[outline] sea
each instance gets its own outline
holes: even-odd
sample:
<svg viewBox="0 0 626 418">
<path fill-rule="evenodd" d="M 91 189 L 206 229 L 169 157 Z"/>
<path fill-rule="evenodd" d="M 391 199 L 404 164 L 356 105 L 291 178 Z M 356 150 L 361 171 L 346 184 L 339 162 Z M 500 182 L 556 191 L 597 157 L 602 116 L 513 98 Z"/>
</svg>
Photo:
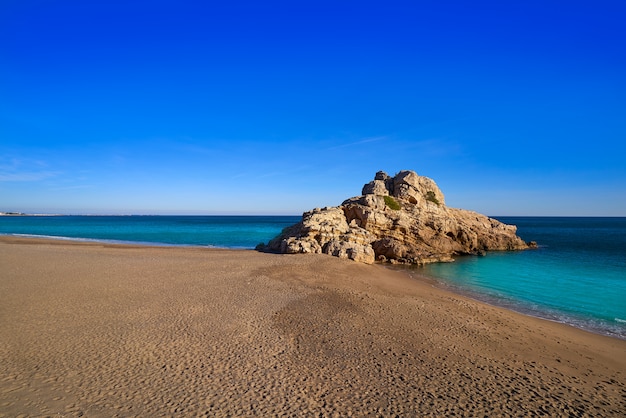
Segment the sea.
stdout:
<svg viewBox="0 0 626 418">
<path fill-rule="evenodd" d="M 510 252 L 490 252 L 483 256 L 469 256 L 457 257 L 455 262 L 434 264 L 407 269 L 409 274 L 427 277 L 440 285 L 482 301 L 526 314 L 563 323 L 594 332 L 626 340 L 626 217 L 495 217 L 504 223 L 517 225 L 519 235 L 526 241 L 537 241 L 538 249 Z M 128 243 L 170 246 L 196 246 L 239 249 L 254 249 L 258 243 L 266 243 L 283 229 L 300 221 L 300 216 L 0 216 L 0 235 L 8 235 L 116 243 Z"/>
</svg>

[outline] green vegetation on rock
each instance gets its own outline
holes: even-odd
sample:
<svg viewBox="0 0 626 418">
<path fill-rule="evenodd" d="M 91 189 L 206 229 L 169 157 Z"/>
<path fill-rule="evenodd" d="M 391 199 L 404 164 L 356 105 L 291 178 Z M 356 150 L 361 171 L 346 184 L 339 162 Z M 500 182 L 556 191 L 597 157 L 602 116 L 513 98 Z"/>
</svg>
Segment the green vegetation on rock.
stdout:
<svg viewBox="0 0 626 418">
<path fill-rule="evenodd" d="M 386 206 L 393 210 L 397 210 L 401 209 L 401 208 L 398 202 L 391 196 L 383 196 Z"/>
<path fill-rule="evenodd" d="M 428 191 L 426 194 L 426 200 L 430 201 L 438 205 L 440 204 L 439 200 L 436 197 L 434 192 L 432 191 Z"/>
</svg>

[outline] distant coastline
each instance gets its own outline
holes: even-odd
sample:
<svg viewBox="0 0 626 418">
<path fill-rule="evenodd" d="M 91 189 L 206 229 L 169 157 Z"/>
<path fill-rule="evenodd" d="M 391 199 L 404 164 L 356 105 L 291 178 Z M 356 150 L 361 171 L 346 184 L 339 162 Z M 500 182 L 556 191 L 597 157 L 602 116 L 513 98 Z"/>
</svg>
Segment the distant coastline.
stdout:
<svg viewBox="0 0 626 418">
<path fill-rule="evenodd" d="M 64 215 L 56 214 L 31 214 L 19 212 L 0 212 L 0 216 L 62 216 Z"/>
<path fill-rule="evenodd" d="M 230 214 L 226 213 L 216 214 L 177 214 L 139 213 L 135 214 L 131 213 L 60 213 L 42 213 L 6 212 L 0 211 L 0 216 L 45 217 L 191 217 L 230 217 L 234 218 L 257 217 L 280 217 L 287 216 L 300 218 L 301 214 L 275 214 L 271 215 L 263 214 Z M 524 218 L 571 219 L 579 218 L 584 219 L 603 219 L 601 218 L 613 219 L 626 218 L 626 215 L 487 215 L 493 219 L 507 218 L 511 219 L 516 218 Z"/>
</svg>

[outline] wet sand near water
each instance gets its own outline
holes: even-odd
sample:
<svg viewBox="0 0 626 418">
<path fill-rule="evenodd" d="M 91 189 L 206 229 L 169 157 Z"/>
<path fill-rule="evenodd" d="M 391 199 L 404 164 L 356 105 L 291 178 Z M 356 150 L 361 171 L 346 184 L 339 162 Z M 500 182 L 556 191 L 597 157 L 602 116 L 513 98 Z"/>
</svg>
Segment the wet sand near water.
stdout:
<svg viewBox="0 0 626 418">
<path fill-rule="evenodd" d="M 323 255 L 277 255 L 254 252 L 197 248 L 146 247 L 31 239 L 0 236 L 0 417 L 265 416 L 623 416 L 626 409 L 626 341 L 602 336 L 473 301 L 379 265 L 368 266 Z"/>
</svg>

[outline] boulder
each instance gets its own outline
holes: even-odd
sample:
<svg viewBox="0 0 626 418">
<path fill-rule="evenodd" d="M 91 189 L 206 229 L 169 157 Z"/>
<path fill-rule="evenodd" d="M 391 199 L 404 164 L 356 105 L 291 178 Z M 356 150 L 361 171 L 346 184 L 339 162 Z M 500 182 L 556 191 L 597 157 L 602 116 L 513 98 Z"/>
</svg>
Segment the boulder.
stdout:
<svg viewBox="0 0 626 418">
<path fill-rule="evenodd" d="M 267 245 L 259 248 L 263 250 L 284 253 L 322 253 L 366 263 L 372 263 L 377 260 L 398 263 L 422 264 L 434 262 L 452 261 L 454 255 L 481 255 L 488 251 L 521 250 L 536 247 L 536 243 L 526 243 L 516 235 L 516 228 L 475 212 L 446 207 L 444 195 L 432 179 L 418 175 L 413 171 L 402 171 L 392 177 L 379 170 L 374 179 L 363 186 L 362 195 L 345 200 L 340 206 L 314 209 L 304 213 L 301 222 L 285 230 Z"/>
</svg>

